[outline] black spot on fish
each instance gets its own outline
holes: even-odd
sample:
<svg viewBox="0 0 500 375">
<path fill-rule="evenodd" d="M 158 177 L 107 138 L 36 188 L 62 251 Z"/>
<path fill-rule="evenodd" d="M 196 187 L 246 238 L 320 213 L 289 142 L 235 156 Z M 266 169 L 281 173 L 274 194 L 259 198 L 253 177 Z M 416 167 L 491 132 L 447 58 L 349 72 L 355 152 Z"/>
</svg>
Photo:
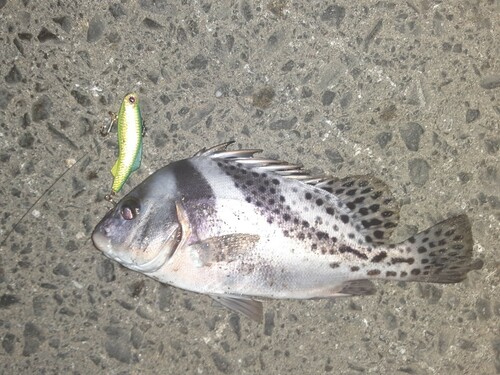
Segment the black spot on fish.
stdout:
<svg viewBox="0 0 500 375">
<path fill-rule="evenodd" d="M 352 268 L 351 266 L 351 271 L 354 272 L 360 271 L 358 270 L 361 269 L 357 266 L 353 266 Z"/>
<path fill-rule="evenodd" d="M 359 209 L 358 212 L 363 216 L 365 216 L 369 214 L 369 211 L 367 207 L 363 207 Z"/>
<path fill-rule="evenodd" d="M 303 222 L 302 220 L 302 225 L 303 227 L 307 228 L 311 225 L 308 224 L 310 223 L 304 220 Z"/>
<path fill-rule="evenodd" d="M 392 264 L 403 263 L 413 264 L 414 262 L 414 258 L 408 258 L 396 257 L 391 259 Z"/>
<path fill-rule="evenodd" d="M 346 224 L 349 223 L 349 217 L 346 215 L 340 215 L 340 218 L 342 222 Z"/>
<path fill-rule="evenodd" d="M 251 203 L 251 197 L 248 196 L 244 199 L 249 203 Z"/>
<path fill-rule="evenodd" d="M 371 259 L 371 262 L 376 263 L 383 261 L 387 256 L 387 253 L 384 251 L 382 251 L 379 253 Z"/>
<path fill-rule="evenodd" d="M 448 237 L 449 237 L 455 233 L 455 229 L 451 229 L 449 230 L 443 234 Z"/>
<path fill-rule="evenodd" d="M 353 233 L 349 233 L 348 236 L 349 239 L 354 239 L 355 238 L 355 234 Z"/>
<path fill-rule="evenodd" d="M 366 235 L 365 238 L 365 242 L 370 243 L 374 242 L 373 241 L 373 239 L 368 235 Z"/>
<path fill-rule="evenodd" d="M 370 206 L 369 209 L 374 213 L 378 211 L 380 207 L 380 205 L 378 204 L 374 204 Z"/>
<path fill-rule="evenodd" d="M 283 216 L 283 220 L 288 221 L 292 218 L 291 217 L 289 214 L 284 214 Z"/>
<path fill-rule="evenodd" d="M 341 245 L 339 248 L 339 252 L 342 253 L 349 253 L 354 255 L 362 259 L 366 259 L 368 258 L 366 255 L 351 247 L 346 245 Z"/>
<path fill-rule="evenodd" d="M 273 205 L 275 204 L 275 200 L 271 198 L 269 199 L 268 200 L 268 204 L 272 206 Z"/>
<path fill-rule="evenodd" d="M 271 194 L 275 194 L 276 193 L 276 189 L 272 187 L 269 189 L 269 190 Z"/>
<path fill-rule="evenodd" d="M 403 271 L 400 273 L 400 277 L 406 277 L 408 275 L 407 272 Z"/>
<path fill-rule="evenodd" d="M 316 231 L 316 235 L 318 239 L 319 240 L 328 239 L 329 237 L 328 233 L 320 231 L 318 231 L 317 233 Z"/>
<path fill-rule="evenodd" d="M 316 201 L 316 205 L 320 206 L 323 205 L 324 201 L 321 199 L 317 199 Z"/>
<path fill-rule="evenodd" d="M 339 263 L 333 262 L 329 264 L 330 268 L 334 269 L 340 267 Z"/>
<path fill-rule="evenodd" d="M 421 272 L 421 270 L 419 269 L 412 269 L 411 272 L 411 274 L 416 276 L 420 274 Z"/>
<path fill-rule="evenodd" d="M 384 232 L 379 230 L 377 230 L 373 232 L 374 237 L 378 239 L 383 239 L 384 235 Z"/>
<path fill-rule="evenodd" d="M 282 195 L 280 195 L 279 200 L 280 198 L 280 202 L 285 202 L 285 197 Z"/>
<path fill-rule="evenodd" d="M 367 271 L 367 275 L 370 276 L 375 276 L 380 274 L 381 272 L 381 271 L 377 269 L 375 269 Z"/>
<path fill-rule="evenodd" d="M 312 198 L 312 194 L 308 192 L 306 192 L 305 195 L 305 199 L 310 200 Z"/>
<path fill-rule="evenodd" d="M 258 188 L 261 193 L 265 193 L 266 189 L 264 186 L 259 186 L 259 188 Z"/>
<path fill-rule="evenodd" d="M 391 271 L 386 271 L 386 276 L 389 277 L 395 277 L 397 276 L 397 272 Z"/>
<path fill-rule="evenodd" d="M 357 190 L 358 189 L 350 189 L 352 190 L 348 190 L 346 193 L 346 195 L 350 196 L 354 196 L 356 194 Z"/>
<path fill-rule="evenodd" d="M 368 228 L 372 226 L 378 226 L 383 223 L 382 222 L 382 221 L 376 218 L 374 218 L 370 220 L 363 220 L 361 221 L 362 225 L 366 228 Z"/>
<path fill-rule="evenodd" d="M 272 183 L 275 185 L 279 185 L 280 183 L 278 179 L 272 179 Z"/>
<path fill-rule="evenodd" d="M 332 215 L 334 215 L 334 211 L 335 212 L 333 208 L 331 207 L 327 207 L 326 210 L 327 214 Z"/>
</svg>

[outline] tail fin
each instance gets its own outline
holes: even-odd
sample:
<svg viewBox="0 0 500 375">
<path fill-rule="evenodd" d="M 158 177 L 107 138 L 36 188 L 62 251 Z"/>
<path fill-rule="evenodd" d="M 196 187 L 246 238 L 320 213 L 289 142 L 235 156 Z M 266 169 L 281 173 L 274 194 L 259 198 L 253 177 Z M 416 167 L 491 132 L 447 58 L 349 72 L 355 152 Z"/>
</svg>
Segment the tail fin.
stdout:
<svg viewBox="0 0 500 375">
<path fill-rule="evenodd" d="M 482 268 L 483 263 L 480 259 L 472 260 L 473 243 L 471 225 L 466 215 L 460 215 L 441 222 L 428 229 L 417 234 L 396 246 L 397 249 L 401 250 L 405 253 L 404 257 L 393 256 L 391 261 L 395 266 L 398 262 L 405 267 L 401 272 L 402 279 L 409 281 L 441 283 L 456 283 L 465 279 L 469 271 Z"/>
</svg>

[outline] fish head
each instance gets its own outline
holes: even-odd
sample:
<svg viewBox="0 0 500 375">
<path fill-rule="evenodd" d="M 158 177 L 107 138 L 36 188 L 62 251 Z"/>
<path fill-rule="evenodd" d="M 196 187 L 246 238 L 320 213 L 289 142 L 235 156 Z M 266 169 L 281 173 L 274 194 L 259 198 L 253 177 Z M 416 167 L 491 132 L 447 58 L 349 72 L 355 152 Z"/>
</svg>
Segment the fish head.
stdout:
<svg viewBox="0 0 500 375">
<path fill-rule="evenodd" d="M 153 174 L 117 203 L 115 207 L 111 209 L 97 225 L 93 231 L 92 238 L 95 247 L 108 257 L 120 263 L 130 269 L 144 273 L 154 272 L 163 266 L 174 253 L 182 238 L 182 229 L 178 219 L 175 201 L 175 179 L 170 179 L 164 175 L 159 182 Z M 160 189 L 158 183 L 162 184 Z"/>
</svg>

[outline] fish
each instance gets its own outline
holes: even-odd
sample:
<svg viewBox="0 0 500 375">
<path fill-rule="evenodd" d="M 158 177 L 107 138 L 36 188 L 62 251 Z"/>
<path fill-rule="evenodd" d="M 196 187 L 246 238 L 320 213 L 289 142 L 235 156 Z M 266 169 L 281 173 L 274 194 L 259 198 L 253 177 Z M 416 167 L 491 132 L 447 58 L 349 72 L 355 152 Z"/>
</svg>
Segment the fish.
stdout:
<svg viewBox="0 0 500 375">
<path fill-rule="evenodd" d="M 116 122 L 118 126 L 118 138 L 119 154 L 117 159 L 111 170 L 113 177 L 111 192 L 106 198 L 111 201 L 113 196 L 120 191 L 132 172 L 140 168 L 142 156 L 142 148 L 144 127 L 137 93 L 129 93 L 123 99 L 118 113 L 116 117 Z M 112 120 L 109 127 L 105 133 L 109 133 L 115 120 Z"/>
<path fill-rule="evenodd" d="M 255 156 L 259 149 L 228 150 L 231 141 L 197 152 L 193 157 L 173 162 L 154 172 L 122 199 L 99 221 L 92 234 L 93 243 L 103 254 L 128 268 L 175 287 L 207 295 L 223 305 L 256 321 L 262 321 L 263 301 L 270 299 L 315 299 L 370 295 L 375 293 L 374 280 L 407 281 L 437 283 L 456 283 L 466 279 L 468 271 L 482 269 L 482 260 L 473 258 L 473 240 L 470 222 L 465 214 L 447 219 L 400 242 L 392 243 L 389 239 L 399 220 L 399 206 L 384 182 L 373 176 L 360 175 L 341 178 L 311 175 L 299 165 Z"/>
</svg>

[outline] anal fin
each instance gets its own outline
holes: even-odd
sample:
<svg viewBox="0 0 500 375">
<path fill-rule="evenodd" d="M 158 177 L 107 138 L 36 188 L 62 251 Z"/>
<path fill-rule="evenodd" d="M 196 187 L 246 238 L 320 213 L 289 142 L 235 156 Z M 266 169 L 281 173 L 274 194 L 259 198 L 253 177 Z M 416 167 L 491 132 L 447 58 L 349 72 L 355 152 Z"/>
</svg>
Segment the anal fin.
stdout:
<svg viewBox="0 0 500 375">
<path fill-rule="evenodd" d="M 370 280 L 364 279 L 354 280 L 347 281 L 342 284 L 337 296 L 353 296 L 372 295 L 376 293 L 376 288 L 374 284 Z"/>
<path fill-rule="evenodd" d="M 251 299 L 247 297 L 242 296 L 226 295 L 211 295 L 209 296 L 218 302 L 225 307 L 238 313 L 240 313 L 249 318 L 257 322 L 262 322 L 263 312 L 263 306 L 262 302 Z"/>
</svg>

